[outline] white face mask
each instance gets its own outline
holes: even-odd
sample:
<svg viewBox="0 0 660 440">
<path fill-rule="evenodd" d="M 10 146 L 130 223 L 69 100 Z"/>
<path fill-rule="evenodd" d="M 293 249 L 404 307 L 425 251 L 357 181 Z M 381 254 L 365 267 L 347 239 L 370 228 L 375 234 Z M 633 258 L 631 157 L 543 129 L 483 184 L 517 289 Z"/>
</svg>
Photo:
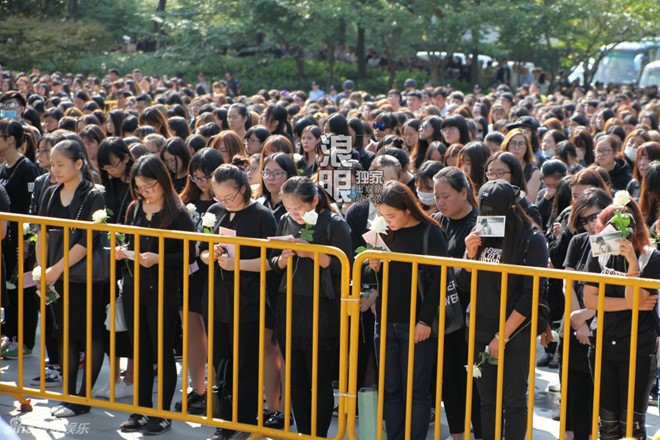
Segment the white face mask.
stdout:
<svg viewBox="0 0 660 440">
<path fill-rule="evenodd" d="M 548 159 L 554 157 L 555 153 L 554 149 L 549 149 L 544 151 L 544 154 Z"/>
<path fill-rule="evenodd" d="M 422 192 L 418 190 L 417 189 L 417 194 L 421 203 L 426 206 L 434 206 L 435 202 L 435 197 L 433 192 Z"/>
<path fill-rule="evenodd" d="M 625 156 L 633 162 L 635 162 L 637 149 L 633 147 L 626 147 L 624 150 L 624 152 Z"/>
</svg>

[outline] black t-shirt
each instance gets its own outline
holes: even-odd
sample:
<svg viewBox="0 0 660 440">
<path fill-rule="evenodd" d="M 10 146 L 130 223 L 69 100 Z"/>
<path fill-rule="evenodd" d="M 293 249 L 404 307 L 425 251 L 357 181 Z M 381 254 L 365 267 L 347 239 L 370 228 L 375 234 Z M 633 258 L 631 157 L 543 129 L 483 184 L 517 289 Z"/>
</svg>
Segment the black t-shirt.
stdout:
<svg viewBox="0 0 660 440">
<path fill-rule="evenodd" d="M 443 228 L 447 237 L 448 253 L 449 256 L 455 258 L 463 258 L 465 251 L 465 238 L 470 234 L 476 223 L 476 219 L 479 213 L 478 208 L 473 208 L 468 215 L 460 219 L 454 220 L 444 216 L 440 213 L 433 214 L 432 217 L 438 221 Z"/>
<path fill-rule="evenodd" d="M 126 220 L 126 211 L 132 199 L 128 183 L 126 183 L 119 179 L 112 178 L 104 181 L 106 207 L 112 211 L 108 220 L 108 223 L 116 223 L 123 224 Z"/>
<path fill-rule="evenodd" d="M 258 203 L 253 203 L 240 211 L 232 212 L 228 211 L 220 203 L 215 203 L 206 212 L 216 215 L 216 224 L 215 231 L 222 227 L 234 230 L 237 237 L 262 238 L 275 235 L 277 227 L 275 219 L 269 209 Z M 234 271 L 223 270 L 215 263 L 215 290 L 216 294 L 215 307 L 215 317 L 216 321 L 228 323 L 233 322 L 234 288 Z M 254 322 L 259 320 L 260 278 L 260 272 L 240 271 L 240 322 Z M 240 256 L 242 260 L 261 258 L 261 249 L 257 247 L 240 246 Z M 230 214 L 234 214 L 233 219 Z"/>
<path fill-rule="evenodd" d="M 11 201 L 11 213 L 28 214 L 30 206 L 31 196 L 33 189 L 35 180 L 39 175 L 39 170 L 37 166 L 28 159 L 22 156 L 12 167 L 7 167 L 6 163 L 0 166 L 0 185 L 4 187 Z"/>
<path fill-rule="evenodd" d="M 581 272 L 587 271 L 587 266 L 591 257 L 591 247 L 588 233 L 585 232 L 580 234 L 573 236 L 569 244 L 563 267 L 567 269 L 569 268 L 576 271 Z M 583 290 L 584 282 L 582 281 L 573 281 L 573 289 L 578 299 L 580 308 L 584 308 Z"/>
<path fill-rule="evenodd" d="M 630 342 L 632 315 L 632 310 L 624 310 L 604 313 L 603 326 L 604 347 L 623 343 L 629 346 Z M 595 257 L 591 254 L 587 266 L 588 272 L 622 276 L 626 276 L 625 258 L 621 256 L 611 256 Z M 658 318 L 656 310 L 650 311 L 639 311 L 638 346 L 643 347 L 655 346 L 658 330 Z M 660 279 L 660 252 L 654 249 L 648 262 L 641 272 L 640 278 Z M 625 298 L 625 287 L 605 284 L 605 296 L 615 298 Z M 658 295 L 658 290 L 648 289 L 652 295 Z M 585 285 L 598 287 L 597 283 L 586 282 Z"/>
<path fill-rule="evenodd" d="M 392 261 L 389 265 L 388 308 L 388 322 L 401 323 L 408 323 L 410 319 L 411 300 L 410 293 L 412 274 L 412 265 L 409 263 Z M 390 230 L 385 240 L 391 252 L 396 252 L 422 255 L 424 250 L 423 238 L 428 224 L 420 223 L 414 226 L 393 231 Z M 425 266 L 426 275 L 425 297 L 423 302 L 418 296 L 417 305 L 417 320 L 429 324 L 433 323 L 438 311 L 440 286 L 440 266 Z M 448 256 L 447 249 L 447 242 L 443 232 L 437 225 L 431 223 L 427 248 L 428 255 L 437 256 Z M 382 286 L 382 269 L 378 274 Z M 378 308 L 381 302 L 379 297 Z M 424 278 L 420 277 L 419 282 Z"/>
</svg>

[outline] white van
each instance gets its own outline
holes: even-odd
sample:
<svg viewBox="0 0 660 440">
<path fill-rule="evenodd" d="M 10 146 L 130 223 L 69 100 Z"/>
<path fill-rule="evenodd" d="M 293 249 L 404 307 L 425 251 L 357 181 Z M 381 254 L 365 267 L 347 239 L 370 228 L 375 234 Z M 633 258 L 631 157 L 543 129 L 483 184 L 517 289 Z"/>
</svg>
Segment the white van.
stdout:
<svg viewBox="0 0 660 440">
<path fill-rule="evenodd" d="M 656 86 L 660 86 L 660 59 L 649 63 L 645 66 L 641 74 L 639 84 L 640 87 L 647 87 L 655 85 Z"/>
</svg>

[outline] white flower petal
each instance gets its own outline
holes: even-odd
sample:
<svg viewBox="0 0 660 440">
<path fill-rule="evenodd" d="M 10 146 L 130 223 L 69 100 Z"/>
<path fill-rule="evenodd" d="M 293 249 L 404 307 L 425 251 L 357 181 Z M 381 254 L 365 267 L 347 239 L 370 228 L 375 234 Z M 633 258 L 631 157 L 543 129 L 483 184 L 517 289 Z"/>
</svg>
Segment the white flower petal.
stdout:
<svg viewBox="0 0 660 440">
<path fill-rule="evenodd" d="M 214 228 L 217 220 L 215 215 L 211 213 L 207 212 L 202 217 L 202 226 L 206 228 Z"/>
<path fill-rule="evenodd" d="M 376 216 L 373 221 L 368 222 L 370 223 L 369 228 L 370 230 L 380 234 L 384 234 L 387 233 L 387 229 L 388 229 L 387 223 L 383 217 L 381 216 Z"/>
<path fill-rule="evenodd" d="M 613 200 L 613 204 L 617 206 L 626 206 L 631 200 L 630 194 L 626 191 L 621 190 L 623 191 L 618 191 L 616 192 Z"/>
<path fill-rule="evenodd" d="M 94 223 L 102 223 L 107 220 L 109 216 L 105 209 L 101 209 L 96 211 L 92 214 L 92 219 Z"/>
<path fill-rule="evenodd" d="M 196 211 L 196 206 L 192 203 L 190 203 L 186 205 L 186 208 L 192 217 Z"/>
<path fill-rule="evenodd" d="M 318 218 L 318 214 L 316 211 L 312 210 L 307 212 L 302 216 L 303 221 L 307 224 L 312 226 L 316 225 Z"/>
</svg>

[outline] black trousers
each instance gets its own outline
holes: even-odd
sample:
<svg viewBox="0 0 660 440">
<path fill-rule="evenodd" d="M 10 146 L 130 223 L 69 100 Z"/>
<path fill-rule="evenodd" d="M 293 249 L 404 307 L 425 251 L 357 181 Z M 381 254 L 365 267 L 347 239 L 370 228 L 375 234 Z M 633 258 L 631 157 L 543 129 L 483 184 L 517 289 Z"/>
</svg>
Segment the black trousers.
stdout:
<svg viewBox="0 0 660 440">
<path fill-rule="evenodd" d="M 132 293 L 125 293 L 124 301 L 124 312 L 132 349 L 134 345 L 134 338 L 137 332 L 139 341 L 139 364 L 137 374 L 139 379 L 138 404 L 144 407 L 153 407 L 153 391 L 155 372 L 153 364 L 157 364 L 159 379 L 163 381 L 163 409 L 169 410 L 176 387 L 177 377 L 174 349 L 175 328 L 172 324 L 176 319 L 178 312 L 178 300 L 166 297 L 163 309 L 163 356 L 161 360 L 162 364 L 158 364 L 158 307 L 153 298 L 142 296 L 139 311 L 139 329 L 134 328 L 134 299 Z"/>
<path fill-rule="evenodd" d="M 468 347 L 464 329 L 456 331 L 445 336 L 443 371 L 442 396 L 450 432 L 456 434 L 464 432 L 466 398 L 467 378 L 465 366 L 467 363 Z M 481 438 L 482 434 L 481 413 L 481 403 L 476 384 L 472 394 L 472 428 L 475 438 Z M 435 383 L 437 375 L 433 375 L 432 381 Z"/>
<path fill-rule="evenodd" d="M 574 440 L 588 440 L 591 433 L 591 425 L 593 409 L 593 397 L 594 389 L 592 376 L 589 372 L 585 372 L 578 369 L 570 368 L 569 364 L 568 376 L 567 393 L 568 400 L 567 403 L 567 416 L 569 423 L 567 423 L 567 429 L 571 429 L 574 434 Z"/>
<path fill-rule="evenodd" d="M 36 287 L 30 287 L 23 290 L 24 305 L 23 316 L 23 329 L 24 345 L 30 349 L 34 349 L 36 335 L 36 331 L 40 306 L 40 299 L 36 292 Z M 5 318 L 6 323 L 3 329 L 3 333 L 10 338 L 18 337 L 19 309 L 19 291 L 16 289 L 7 290 L 7 304 Z"/>
<path fill-rule="evenodd" d="M 530 336 L 528 328 L 510 340 L 506 347 L 505 352 L 503 398 L 503 433 L 506 432 L 506 440 L 524 440 L 526 435 L 527 415 L 527 399 L 529 355 L 529 344 Z M 483 440 L 495 440 L 495 434 L 497 377 L 497 370 L 499 366 L 486 363 L 482 367 L 482 377 L 476 380 L 481 400 L 482 428 Z M 483 347 L 485 343 L 478 343 L 476 347 Z"/>
<path fill-rule="evenodd" d="M 291 346 L 291 358 L 285 361 L 291 363 L 291 378 L 290 383 L 292 404 L 298 433 L 311 435 L 312 371 L 312 350 Z M 327 437 L 327 433 L 331 423 L 334 406 L 334 399 L 332 383 L 337 364 L 337 350 L 319 347 L 318 353 L 317 400 L 317 412 L 316 437 Z M 286 354 L 286 347 L 282 345 L 282 353 Z"/>
<path fill-rule="evenodd" d="M 238 369 L 238 396 L 234 401 L 238 406 L 238 423 L 256 424 L 258 413 L 258 400 L 261 395 L 258 388 L 259 367 L 258 363 L 259 355 L 259 322 L 239 322 Z M 232 384 L 231 368 L 233 368 L 234 324 L 230 323 L 215 322 L 214 329 L 214 348 L 213 361 L 216 371 L 219 372 L 219 364 L 222 359 L 230 360 L 229 380 L 230 392 Z M 222 417 L 231 421 L 232 408 L 223 406 Z"/>
</svg>

